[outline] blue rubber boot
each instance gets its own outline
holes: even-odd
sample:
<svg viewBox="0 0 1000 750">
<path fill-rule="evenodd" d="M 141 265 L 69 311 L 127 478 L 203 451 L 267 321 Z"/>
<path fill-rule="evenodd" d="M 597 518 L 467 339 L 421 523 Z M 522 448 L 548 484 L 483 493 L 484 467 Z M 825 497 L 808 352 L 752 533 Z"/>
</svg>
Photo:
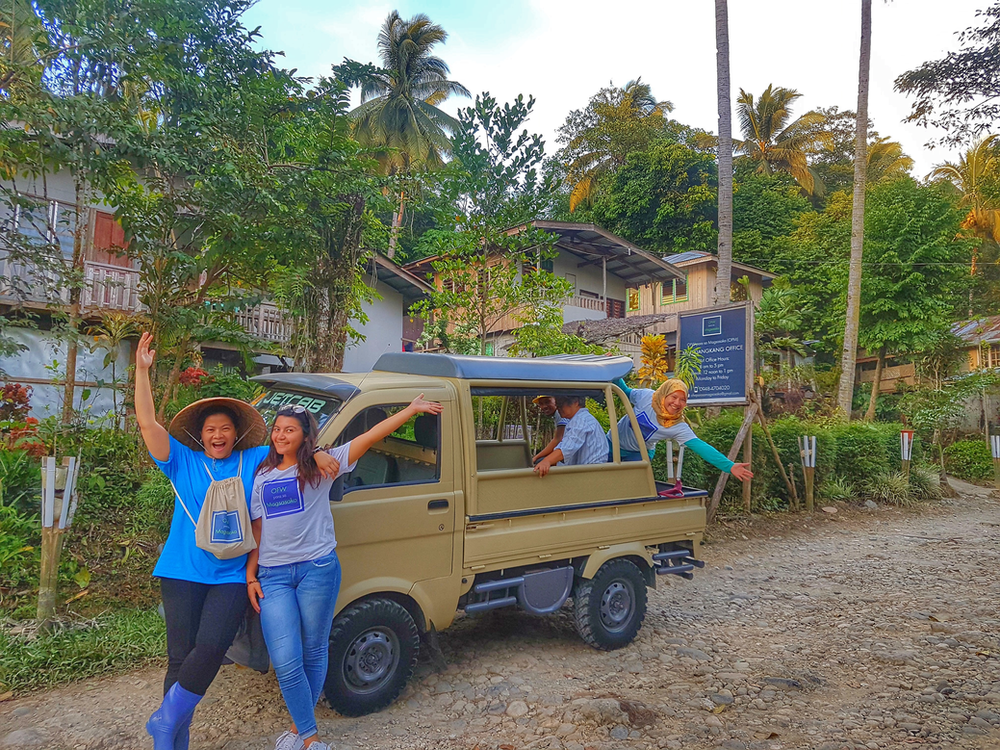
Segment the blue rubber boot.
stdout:
<svg viewBox="0 0 1000 750">
<path fill-rule="evenodd" d="M 182 688 L 179 683 L 174 683 L 166 694 L 160 707 L 152 715 L 146 725 L 147 731 L 154 740 L 154 750 L 175 750 L 175 741 L 181 733 L 182 728 L 185 737 L 187 736 L 188 728 L 195 709 L 202 697 Z"/>
<path fill-rule="evenodd" d="M 190 724 L 192 719 L 193 713 L 179 727 L 176 737 L 174 741 L 173 750 L 189 750 L 189 736 Z"/>
</svg>

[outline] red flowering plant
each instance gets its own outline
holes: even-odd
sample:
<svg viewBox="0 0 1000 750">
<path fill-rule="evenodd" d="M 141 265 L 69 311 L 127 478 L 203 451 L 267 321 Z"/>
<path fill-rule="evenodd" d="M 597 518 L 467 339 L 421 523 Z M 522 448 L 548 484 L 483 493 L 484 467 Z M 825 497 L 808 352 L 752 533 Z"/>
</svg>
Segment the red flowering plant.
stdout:
<svg viewBox="0 0 1000 750">
<path fill-rule="evenodd" d="M 199 367 L 191 366 L 180 373 L 179 378 L 179 382 L 183 385 L 197 387 L 201 385 L 204 378 L 210 378 L 209 373 Z"/>
<path fill-rule="evenodd" d="M 16 383 L 5 383 L 0 391 L 0 430 L 5 438 L 6 447 L 11 450 L 25 450 L 33 457 L 46 456 L 46 444 L 38 435 L 38 419 L 28 416 L 30 409 L 31 386 L 26 386 Z"/>
</svg>

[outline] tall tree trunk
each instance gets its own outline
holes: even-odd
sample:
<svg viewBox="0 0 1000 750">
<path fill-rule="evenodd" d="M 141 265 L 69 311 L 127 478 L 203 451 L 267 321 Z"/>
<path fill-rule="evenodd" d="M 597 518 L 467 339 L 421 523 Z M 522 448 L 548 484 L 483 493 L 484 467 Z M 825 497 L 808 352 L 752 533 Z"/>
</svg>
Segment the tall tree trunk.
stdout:
<svg viewBox="0 0 1000 750">
<path fill-rule="evenodd" d="M 869 404 L 865 416 L 865 420 L 870 421 L 874 421 L 876 413 L 877 398 L 880 392 L 880 388 L 887 348 L 883 345 L 879 351 Z"/>
<path fill-rule="evenodd" d="M 389 259 L 393 259 L 395 254 L 398 243 L 398 238 L 403 220 L 406 197 L 405 190 L 400 190 L 398 211 L 394 215 L 389 240 L 387 255 Z"/>
<path fill-rule="evenodd" d="M 729 45 L 727 0 L 716 0 L 717 80 L 718 114 L 719 125 L 718 144 L 718 266 L 713 305 L 723 305 L 731 300 L 732 244 L 733 216 L 732 212 L 733 172 Z"/>
<path fill-rule="evenodd" d="M 75 181 L 75 197 L 73 233 L 73 252 L 71 270 L 70 300 L 68 330 L 69 337 L 68 342 L 63 400 L 62 423 L 67 425 L 73 420 L 79 340 L 82 293 L 81 283 L 85 283 L 83 262 L 85 233 L 88 225 L 86 208 L 88 191 L 80 176 Z"/>
<path fill-rule="evenodd" d="M 869 84 L 871 37 L 871 0 L 862 0 L 861 42 L 859 64 L 858 102 L 857 111 L 851 246 L 844 341 L 841 359 L 841 373 L 838 396 L 838 408 L 850 420 L 854 387 L 861 298 L 862 260 L 864 229 L 867 157 L 868 95 Z"/>
<path fill-rule="evenodd" d="M 312 278 L 313 306 L 311 304 L 308 343 L 301 369 L 296 362 L 296 369 L 315 372 L 338 372 L 342 370 L 349 322 L 356 305 L 354 282 L 363 253 L 361 244 L 364 226 L 363 216 L 365 201 L 362 196 L 346 195 L 339 198 L 348 206 L 336 225 L 325 228 L 325 247 Z"/>
</svg>

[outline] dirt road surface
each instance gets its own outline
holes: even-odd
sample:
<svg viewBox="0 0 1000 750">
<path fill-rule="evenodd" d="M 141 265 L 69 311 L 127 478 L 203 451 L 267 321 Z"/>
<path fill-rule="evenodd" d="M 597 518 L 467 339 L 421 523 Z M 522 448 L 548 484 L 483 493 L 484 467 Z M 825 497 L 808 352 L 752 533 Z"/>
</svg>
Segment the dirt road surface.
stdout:
<svg viewBox="0 0 1000 750">
<path fill-rule="evenodd" d="M 755 750 L 895 748 L 1000 748 L 1000 503 L 978 488 L 960 484 L 962 498 L 909 510 L 839 508 L 839 512 L 721 524 L 702 551 L 708 565 L 692 581 L 666 580 L 650 595 L 647 619 L 635 644 L 611 654 L 591 650 L 580 641 L 566 612 L 545 618 L 508 610 L 460 620 L 440 637 L 448 668 L 440 673 L 426 657 L 400 701 L 382 713 L 357 719 L 344 719 L 326 707 L 319 710 L 320 734 L 337 750 L 433 748 L 480 750 L 662 748 Z M 98 749 L 152 747 L 141 727 L 159 702 L 161 672 L 146 670 L 115 678 L 90 681 L 0 704 L 0 748 Z M 192 729 L 192 749 L 268 750 L 288 719 L 274 678 L 226 666 L 197 712 Z"/>
</svg>

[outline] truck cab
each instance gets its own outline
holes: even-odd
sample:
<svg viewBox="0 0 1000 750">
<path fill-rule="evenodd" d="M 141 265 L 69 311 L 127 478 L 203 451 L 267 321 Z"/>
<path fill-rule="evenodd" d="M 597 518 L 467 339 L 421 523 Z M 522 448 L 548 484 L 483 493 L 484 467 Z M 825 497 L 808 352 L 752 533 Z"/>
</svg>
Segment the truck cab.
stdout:
<svg viewBox="0 0 1000 750">
<path fill-rule="evenodd" d="M 330 447 L 348 441 L 420 396 L 444 404 L 441 415 L 420 414 L 372 448 L 330 491 L 343 578 L 330 643 L 330 664 L 324 692 L 333 709 L 352 717 L 379 710 L 396 699 L 413 672 L 422 636 L 449 628 L 459 612 L 472 615 L 511 605 L 539 615 L 554 612 L 571 600 L 575 625 L 585 643 L 602 650 L 621 648 L 634 640 L 645 615 L 647 587 L 654 587 L 659 573 L 691 577 L 706 523 L 705 491 L 685 488 L 682 497 L 663 497 L 648 460 L 622 462 L 616 424 L 624 409 L 641 445 L 641 434 L 629 401 L 612 381 L 629 373 L 633 361 L 625 357 L 567 356 L 528 359 L 401 353 L 383 355 L 369 374 L 272 374 L 256 378 L 266 392 L 255 404 L 268 421 L 282 404 L 297 403 L 311 411 L 320 423 L 319 446 Z M 543 478 L 533 471 L 532 458 L 546 423 L 531 404 L 537 395 L 575 395 L 605 406 L 610 424 L 608 462 L 576 466 L 557 465 Z"/>
</svg>

